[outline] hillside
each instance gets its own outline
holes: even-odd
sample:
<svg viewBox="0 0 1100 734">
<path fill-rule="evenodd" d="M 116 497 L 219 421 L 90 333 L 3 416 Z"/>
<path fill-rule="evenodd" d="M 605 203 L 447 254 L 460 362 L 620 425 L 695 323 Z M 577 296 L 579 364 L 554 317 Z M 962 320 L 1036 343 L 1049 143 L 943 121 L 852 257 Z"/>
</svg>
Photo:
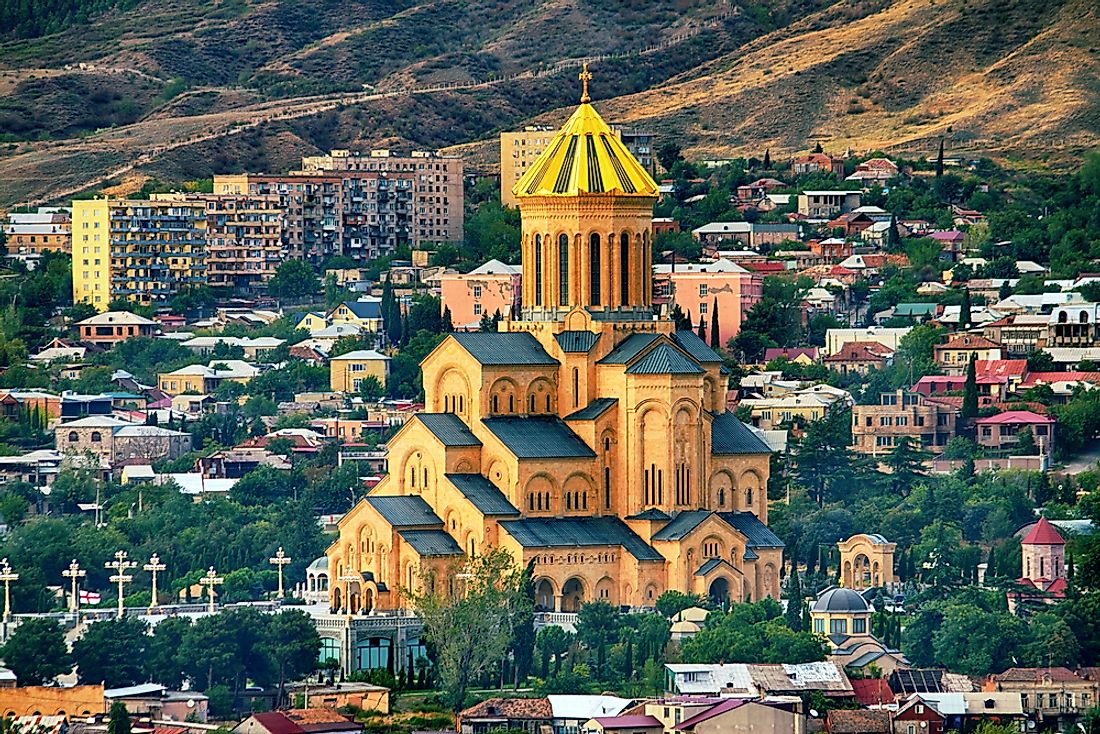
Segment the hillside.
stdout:
<svg viewBox="0 0 1100 734">
<path fill-rule="evenodd" d="M 150 176 L 168 180 L 209 176 L 214 171 L 284 168 L 302 154 L 337 146 L 455 146 L 480 166 L 494 166 L 494 133 L 532 120 L 559 121 L 577 96 L 575 76 L 581 59 L 593 58 L 594 91 L 608 119 L 641 124 L 680 140 L 691 155 L 706 156 L 804 150 L 818 140 L 831 149 L 886 149 L 911 154 L 928 153 L 942 134 L 959 154 L 987 153 L 1010 160 L 1070 159 L 1096 143 L 1100 124 L 1100 18 L 1091 0 L 788 0 L 763 6 L 684 0 L 429 0 L 377 0 L 367 3 L 291 0 L 131 0 L 48 36 L 0 39 L 0 141 L 11 140 L 0 152 L 0 204 L 67 196 L 87 187 Z"/>
</svg>

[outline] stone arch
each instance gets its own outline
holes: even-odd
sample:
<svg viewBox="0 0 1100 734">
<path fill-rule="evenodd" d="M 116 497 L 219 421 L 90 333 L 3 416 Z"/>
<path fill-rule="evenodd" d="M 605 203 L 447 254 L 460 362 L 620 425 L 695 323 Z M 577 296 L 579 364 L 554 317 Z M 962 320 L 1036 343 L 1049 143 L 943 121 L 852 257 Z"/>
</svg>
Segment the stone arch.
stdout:
<svg viewBox="0 0 1100 734">
<path fill-rule="evenodd" d="M 730 600 L 731 585 L 730 581 L 726 576 L 722 575 L 713 579 L 708 586 L 707 594 L 713 602 L 720 606 L 726 605 Z"/>
<path fill-rule="evenodd" d="M 488 413 L 495 415 L 522 412 L 521 394 L 515 381 L 508 377 L 502 377 L 494 381 L 489 390 L 489 408 Z"/>
<path fill-rule="evenodd" d="M 702 560 L 706 560 L 718 558 L 722 558 L 725 553 L 725 544 L 718 535 L 711 534 L 704 538 L 700 544 L 700 555 Z"/>
<path fill-rule="evenodd" d="M 719 389 L 716 381 L 712 375 L 708 374 L 704 377 L 703 384 L 703 403 L 706 408 L 712 411 L 718 411 L 720 407 L 720 400 L 724 400 L 724 395 Z"/>
<path fill-rule="evenodd" d="M 558 506 L 557 486 L 552 477 L 545 473 L 539 473 L 529 479 L 524 489 L 524 494 L 527 511 L 533 513 L 553 514 Z"/>
<path fill-rule="evenodd" d="M 527 388 L 527 405 L 526 410 L 528 414 L 552 414 L 556 412 L 556 393 L 550 380 L 544 377 L 537 377 L 530 382 Z"/>
<path fill-rule="evenodd" d="M 580 513 L 587 513 L 594 504 L 591 481 L 586 474 L 578 472 L 569 476 L 563 484 L 561 504 L 567 512 Z"/>
<path fill-rule="evenodd" d="M 604 510 L 611 510 L 613 503 L 613 487 L 615 486 L 616 476 L 615 448 L 617 443 L 617 432 L 611 428 L 607 428 L 601 433 L 597 449 L 600 457 L 600 465 L 598 481 L 600 501 Z"/>
<path fill-rule="evenodd" d="M 472 394 L 469 382 L 465 374 L 455 366 L 451 366 L 444 369 L 437 380 L 435 392 L 436 396 L 434 407 L 437 411 L 456 414 L 464 417 L 469 415 L 471 395 Z"/>
<path fill-rule="evenodd" d="M 488 464 L 487 478 L 499 489 L 507 495 L 509 495 L 510 480 L 507 467 L 505 463 L 498 459 L 494 459 Z"/>
<path fill-rule="evenodd" d="M 741 502 L 743 510 L 758 514 L 757 509 L 759 503 L 763 503 L 765 499 L 762 495 L 764 488 L 763 481 L 758 472 L 754 469 L 749 469 L 742 472 L 738 484 L 741 494 Z"/>
<path fill-rule="evenodd" d="M 710 482 L 711 508 L 717 510 L 729 510 L 736 509 L 736 499 L 734 495 L 735 482 L 731 473 L 725 469 L 721 469 L 713 473 Z"/>
<path fill-rule="evenodd" d="M 595 599 L 607 602 L 616 606 L 618 602 L 615 582 L 609 576 L 605 576 L 597 582 L 595 589 Z"/>
<path fill-rule="evenodd" d="M 574 613 L 579 612 L 580 608 L 586 600 L 586 593 L 584 581 L 580 576 L 571 576 L 562 586 L 562 598 L 561 611 Z"/>
<path fill-rule="evenodd" d="M 473 465 L 468 459 L 462 459 L 457 462 L 454 468 L 455 473 L 472 473 L 474 469 Z"/>
<path fill-rule="evenodd" d="M 636 433 L 638 437 L 637 454 L 641 460 L 639 475 L 642 480 L 642 491 L 641 498 L 643 506 L 658 506 L 664 504 L 666 497 L 666 471 L 668 456 L 662 448 L 667 447 L 669 432 L 669 417 L 665 407 L 655 400 L 651 400 L 642 404 L 635 419 Z"/>
<path fill-rule="evenodd" d="M 654 583 L 650 583 L 646 585 L 643 597 L 643 603 L 647 606 L 654 606 L 659 595 L 658 586 Z"/>
<path fill-rule="evenodd" d="M 535 609 L 538 611 L 553 611 L 555 608 L 555 598 L 557 595 L 557 591 L 553 581 L 550 577 L 544 576 L 534 581 L 535 595 Z"/>
<path fill-rule="evenodd" d="M 692 490 L 692 468 L 695 464 L 693 453 L 697 431 L 697 407 L 690 401 L 680 400 L 673 407 L 673 422 L 671 436 L 672 440 L 674 501 L 677 506 L 690 507 L 695 499 Z"/>
<path fill-rule="evenodd" d="M 755 596 L 759 600 L 767 596 L 778 597 L 778 581 L 776 567 L 771 562 L 764 564 L 762 575 L 762 587 Z"/>
</svg>

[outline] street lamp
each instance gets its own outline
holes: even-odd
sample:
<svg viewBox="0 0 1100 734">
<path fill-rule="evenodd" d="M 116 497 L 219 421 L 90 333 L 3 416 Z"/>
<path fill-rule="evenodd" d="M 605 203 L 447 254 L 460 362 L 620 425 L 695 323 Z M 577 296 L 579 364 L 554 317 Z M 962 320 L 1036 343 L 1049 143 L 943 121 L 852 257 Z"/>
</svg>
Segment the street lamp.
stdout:
<svg viewBox="0 0 1100 734">
<path fill-rule="evenodd" d="M 109 579 L 112 582 L 118 584 L 118 618 L 121 619 L 124 615 L 124 585 L 133 581 L 133 575 L 125 572 L 138 566 L 136 562 L 127 560 L 128 555 L 125 550 L 119 550 L 114 555 L 115 560 L 105 563 L 105 568 L 114 570 L 115 574 L 111 575 Z"/>
<path fill-rule="evenodd" d="M 69 608 L 70 612 L 78 613 L 79 607 L 78 587 L 79 579 L 85 577 L 87 573 L 85 569 L 81 569 L 77 561 L 73 559 L 66 570 L 61 571 L 63 576 L 70 579 L 71 585 L 70 601 Z"/>
<path fill-rule="evenodd" d="M 284 599 L 283 567 L 292 562 L 292 558 L 286 555 L 281 545 L 276 552 L 274 557 L 269 558 L 269 563 L 277 567 L 278 577 L 278 584 L 277 599 Z"/>
<path fill-rule="evenodd" d="M 215 609 L 215 586 L 223 584 L 225 579 L 217 575 L 213 566 L 210 566 L 206 575 L 198 580 L 200 584 L 208 587 L 209 599 L 209 613 L 214 615 Z"/>
<path fill-rule="evenodd" d="M 150 558 L 148 563 L 143 565 L 143 570 L 151 572 L 152 576 L 151 602 L 147 611 L 152 614 L 158 605 L 158 596 L 157 573 L 166 570 L 166 565 L 160 561 L 158 554 L 154 553 Z"/>
<path fill-rule="evenodd" d="M 4 598 L 4 603 L 3 622 L 6 624 L 11 621 L 10 600 L 10 583 L 19 579 L 19 574 L 13 572 L 7 558 L 4 558 L 0 560 L 0 581 L 4 582 L 5 591 Z"/>
</svg>

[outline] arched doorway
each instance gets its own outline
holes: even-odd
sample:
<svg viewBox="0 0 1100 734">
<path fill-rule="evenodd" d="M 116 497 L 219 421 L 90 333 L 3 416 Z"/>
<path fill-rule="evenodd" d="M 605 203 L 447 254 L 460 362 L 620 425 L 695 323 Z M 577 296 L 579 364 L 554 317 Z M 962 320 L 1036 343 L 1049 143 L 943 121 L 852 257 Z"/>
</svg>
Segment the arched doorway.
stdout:
<svg viewBox="0 0 1100 734">
<path fill-rule="evenodd" d="M 583 584 L 580 579 L 574 577 L 568 580 L 562 587 L 562 600 L 561 611 L 573 613 L 579 612 L 580 607 L 584 602 L 584 591 Z"/>
<path fill-rule="evenodd" d="M 724 577 L 718 577 L 711 584 L 708 594 L 713 601 L 719 605 L 724 605 L 729 601 L 730 591 L 729 581 Z"/>
<path fill-rule="evenodd" d="M 535 611 L 554 611 L 554 591 L 553 586 L 550 580 L 544 578 L 537 583 L 535 591 Z"/>
</svg>

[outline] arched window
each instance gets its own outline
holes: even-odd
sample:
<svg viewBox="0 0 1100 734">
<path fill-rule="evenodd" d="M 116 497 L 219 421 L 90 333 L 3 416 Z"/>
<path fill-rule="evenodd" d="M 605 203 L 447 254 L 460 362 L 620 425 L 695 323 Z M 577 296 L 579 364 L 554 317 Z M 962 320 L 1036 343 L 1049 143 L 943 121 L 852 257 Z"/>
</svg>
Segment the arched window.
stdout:
<svg viewBox="0 0 1100 734">
<path fill-rule="evenodd" d="M 564 233 L 559 236 L 559 299 L 560 305 L 568 305 L 569 301 L 569 236 Z"/>
<path fill-rule="evenodd" d="M 753 502 L 753 489 L 750 487 L 746 489 L 745 496 L 746 507 L 752 508 Z"/>
<path fill-rule="evenodd" d="M 620 236 L 620 272 L 619 276 L 620 286 L 620 302 L 623 306 L 629 303 L 630 262 L 629 253 L 629 233 L 623 232 Z"/>
<path fill-rule="evenodd" d="M 91 441 L 94 443 L 98 443 L 102 441 L 102 437 L 100 432 L 95 431 L 91 433 Z"/>
<path fill-rule="evenodd" d="M 79 441 L 79 434 L 75 431 L 70 431 L 68 435 L 68 441 L 71 443 L 75 443 Z"/>
<path fill-rule="evenodd" d="M 429 473 L 428 468 L 425 467 L 423 470 L 423 487 L 426 488 L 428 487 L 428 481 Z"/>
<path fill-rule="evenodd" d="M 600 235 L 594 232 L 590 237 L 590 279 L 591 301 L 592 305 L 601 305 L 601 283 L 602 273 L 601 268 Z"/>
<path fill-rule="evenodd" d="M 1080 323 L 1087 323 L 1088 321 L 1088 315 L 1086 311 L 1081 311 L 1079 315 L 1079 319 Z"/>
<path fill-rule="evenodd" d="M 573 397 L 574 407 L 579 407 L 579 368 L 574 367 L 572 372 L 573 390 Z"/>
<path fill-rule="evenodd" d="M 540 234 L 536 234 L 534 246 L 535 274 L 535 304 L 540 306 L 542 305 L 543 273 L 542 246 L 542 239 Z"/>
</svg>

